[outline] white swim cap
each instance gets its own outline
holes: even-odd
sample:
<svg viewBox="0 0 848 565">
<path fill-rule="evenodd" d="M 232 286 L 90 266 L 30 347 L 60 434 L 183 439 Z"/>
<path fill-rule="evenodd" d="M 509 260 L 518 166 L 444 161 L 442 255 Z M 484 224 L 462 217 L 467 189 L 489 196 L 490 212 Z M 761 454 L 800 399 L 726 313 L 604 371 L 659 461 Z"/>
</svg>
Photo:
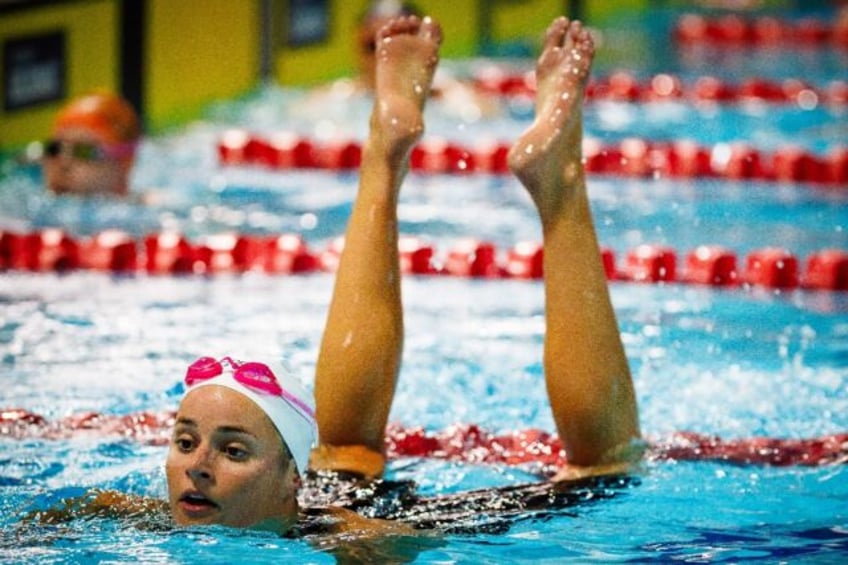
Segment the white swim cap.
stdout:
<svg viewBox="0 0 848 565">
<path fill-rule="evenodd" d="M 303 476 L 308 466 L 310 452 L 316 440 L 317 433 L 312 396 L 288 368 L 278 364 L 273 371 L 267 364 L 256 362 L 243 362 L 227 357 L 217 360 L 210 357 L 202 357 L 195 361 L 187 370 L 185 381 L 188 392 L 203 386 L 214 385 L 226 387 L 245 396 L 258 406 L 270 419 L 292 455 L 299 473 Z"/>
</svg>

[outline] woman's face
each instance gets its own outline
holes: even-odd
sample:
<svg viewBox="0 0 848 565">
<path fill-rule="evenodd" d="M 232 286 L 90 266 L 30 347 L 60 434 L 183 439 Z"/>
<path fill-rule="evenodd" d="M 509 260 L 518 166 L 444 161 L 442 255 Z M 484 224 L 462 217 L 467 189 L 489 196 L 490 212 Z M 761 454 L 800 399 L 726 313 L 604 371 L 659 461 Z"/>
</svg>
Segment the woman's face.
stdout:
<svg viewBox="0 0 848 565">
<path fill-rule="evenodd" d="M 178 525 L 218 524 L 236 527 L 250 527 L 283 532 L 296 520 L 298 511 L 296 497 L 299 481 L 294 462 L 286 456 L 278 434 L 268 417 L 248 398 L 229 388 L 211 385 L 192 390 L 183 400 L 178 411 L 166 465 L 166 471 L 171 512 Z"/>
<path fill-rule="evenodd" d="M 88 154 L 93 157 L 104 151 L 77 151 L 78 155 L 74 155 L 74 145 L 82 145 L 88 147 L 103 148 L 109 145 L 94 132 L 83 127 L 71 127 L 56 131 L 52 139 L 60 142 L 61 151 L 55 155 L 45 155 L 43 161 L 43 170 L 45 183 L 48 189 L 56 194 L 91 195 L 125 195 L 128 189 L 128 181 L 133 159 L 121 159 L 109 157 L 102 158 L 83 158 L 81 154 Z"/>
</svg>

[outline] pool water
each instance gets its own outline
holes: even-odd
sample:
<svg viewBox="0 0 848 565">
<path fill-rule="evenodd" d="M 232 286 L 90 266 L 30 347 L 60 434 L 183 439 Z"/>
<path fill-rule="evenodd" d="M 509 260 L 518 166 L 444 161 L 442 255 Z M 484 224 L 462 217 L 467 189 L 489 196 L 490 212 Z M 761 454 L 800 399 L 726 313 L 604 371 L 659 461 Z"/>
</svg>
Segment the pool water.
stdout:
<svg viewBox="0 0 848 565">
<path fill-rule="evenodd" d="M 332 275 L 270 276 L 257 273 L 203 277 L 114 276 L 92 272 L 57 274 L 0 272 L 0 407 L 21 407 L 53 420 L 90 411 L 116 415 L 173 410 L 180 397 L 185 364 L 202 354 L 231 351 L 258 358 L 282 356 L 310 383 L 332 285 Z M 734 438 L 760 436 L 802 438 L 848 431 L 848 292 L 611 283 L 612 297 L 633 371 L 643 433 L 653 440 L 683 430 Z M 456 563 L 563 562 L 842 562 L 848 553 L 848 471 L 845 466 L 779 467 L 664 461 L 645 464 L 638 486 L 619 491 L 612 498 L 516 520 L 506 534 L 449 535 L 436 546 L 425 540 L 404 540 L 405 548 L 421 562 Z M 43 195 L 37 171 L 5 162 L 0 190 L 0 227 L 25 230 L 60 224 L 79 237 L 116 226 L 138 236 L 161 229 L 178 229 L 192 238 L 227 230 L 245 233 L 299 232 L 316 251 L 342 233 L 356 187 L 355 174 L 318 171 L 280 172 L 217 165 L 214 146 L 220 132 L 234 125 L 260 130 L 293 129 L 316 138 L 328 131 L 362 137 L 369 101 L 354 101 L 355 110 L 336 109 L 318 123 L 296 110 L 305 93 L 266 87 L 247 98 L 211 107 L 208 119 L 145 142 L 133 185 L 157 191 L 160 201 L 150 206 L 75 201 Z M 474 423 L 491 432 L 554 428 L 546 400 L 540 359 L 543 335 L 542 285 L 536 281 L 407 276 L 403 283 L 407 335 L 404 364 L 390 421 L 439 432 L 456 423 Z M 21 523 L 20 513 L 96 486 L 163 498 L 165 447 L 113 436 L 78 434 L 62 439 L 0 437 L 0 560 L 12 563 L 79 562 L 234 562 L 333 562 L 332 556 L 305 542 L 222 528 L 148 530 L 105 519 L 82 520 L 55 527 Z M 848 191 L 811 185 L 711 179 L 639 179 L 592 176 L 588 182 L 600 240 L 620 256 L 641 243 L 667 244 L 682 253 L 704 243 L 724 245 L 742 255 L 764 246 L 782 246 L 801 257 L 824 248 L 848 249 Z M 688 137 L 707 144 L 743 139 L 765 149 L 793 142 L 819 152 L 835 146 L 848 121 L 839 109 L 719 107 L 708 114 L 689 105 L 590 104 L 586 111 L 586 134 L 610 141 L 626 136 L 666 139 Z M 521 240 L 539 241 L 540 233 L 529 200 L 512 177 L 412 174 L 400 195 L 401 232 L 425 238 L 443 251 L 463 236 L 491 240 L 501 251 Z M 388 477 L 415 480 L 425 495 L 539 480 L 523 468 L 404 458 L 391 461 Z M 529 122 L 523 108 L 507 108 L 503 117 L 458 124 L 434 104 L 428 108 L 428 133 L 462 141 L 483 135 L 512 140 Z M 668 54 L 644 62 L 636 71 L 706 72 L 703 59 Z M 845 55 L 824 52 L 819 66 L 794 67 L 798 74 L 814 68 L 819 80 L 845 75 Z M 747 53 L 745 72 L 784 74 L 758 53 Z M 711 73 L 740 73 L 740 58 L 711 58 Z"/>
</svg>

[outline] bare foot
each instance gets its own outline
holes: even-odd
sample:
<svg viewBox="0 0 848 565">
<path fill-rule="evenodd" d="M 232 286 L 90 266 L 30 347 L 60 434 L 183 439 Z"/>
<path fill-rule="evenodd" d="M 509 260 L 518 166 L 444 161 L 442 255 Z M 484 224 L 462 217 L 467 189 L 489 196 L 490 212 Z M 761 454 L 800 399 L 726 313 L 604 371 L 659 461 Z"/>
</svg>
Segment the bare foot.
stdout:
<svg viewBox="0 0 848 565">
<path fill-rule="evenodd" d="M 424 131 L 423 108 L 430 91 L 432 80 L 438 61 L 438 52 L 442 38 L 440 25 L 428 17 L 423 19 L 413 16 L 393 18 L 377 33 L 375 105 L 371 120 L 372 131 L 390 153 L 405 156 Z"/>
<path fill-rule="evenodd" d="M 537 62 L 536 73 L 537 84 L 536 117 L 533 123 L 514 144 L 509 153 L 509 167 L 529 191 L 543 219 L 551 217 L 562 204 L 567 192 L 582 184 L 583 175 L 582 156 L 582 107 L 584 91 L 594 54 L 594 47 L 591 37 L 579 21 L 570 22 L 563 16 L 553 21 L 546 33 L 543 49 Z"/>
</svg>

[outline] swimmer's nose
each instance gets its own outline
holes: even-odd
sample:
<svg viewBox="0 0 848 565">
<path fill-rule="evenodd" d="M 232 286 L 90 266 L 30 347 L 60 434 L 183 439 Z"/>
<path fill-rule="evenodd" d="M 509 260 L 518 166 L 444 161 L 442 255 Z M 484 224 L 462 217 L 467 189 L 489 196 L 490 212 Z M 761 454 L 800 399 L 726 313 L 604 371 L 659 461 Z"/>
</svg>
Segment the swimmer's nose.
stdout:
<svg viewBox="0 0 848 565">
<path fill-rule="evenodd" d="M 207 481 L 211 479 L 213 475 L 211 471 L 208 453 L 203 450 L 196 450 L 193 458 L 186 470 L 187 475 L 194 481 Z"/>
<path fill-rule="evenodd" d="M 211 474 L 208 470 L 200 468 L 194 467 L 188 469 L 187 473 L 193 481 L 207 481 L 211 479 Z"/>
<path fill-rule="evenodd" d="M 64 153 L 59 155 L 54 158 L 57 165 L 60 170 L 64 171 L 68 171 L 72 169 L 75 161 L 71 156 L 65 155 Z"/>
</svg>

